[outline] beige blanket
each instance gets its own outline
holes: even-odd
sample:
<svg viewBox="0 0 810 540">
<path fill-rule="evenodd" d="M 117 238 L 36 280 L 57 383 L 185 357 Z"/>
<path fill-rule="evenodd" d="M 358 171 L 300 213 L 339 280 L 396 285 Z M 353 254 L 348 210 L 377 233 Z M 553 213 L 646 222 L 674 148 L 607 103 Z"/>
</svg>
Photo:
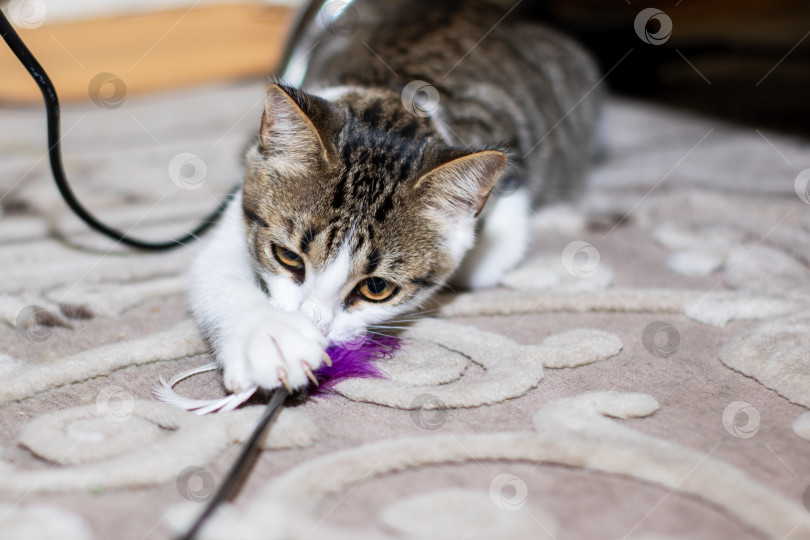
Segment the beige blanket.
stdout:
<svg viewBox="0 0 810 540">
<path fill-rule="evenodd" d="M 445 296 L 407 332 L 404 349 L 384 366 L 389 379 L 345 381 L 333 396 L 308 400 L 283 412 L 240 495 L 214 517 L 203 538 L 463 538 L 810 539 L 810 176 L 809 143 L 638 103 L 612 100 L 603 119 L 606 151 L 579 203 L 538 212 L 530 257 L 495 290 Z M 150 394 L 158 379 L 210 361 L 185 309 L 184 273 L 198 245 L 163 254 L 131 254 L 89 231 L 66 210 L 48 175 L 42 112 L 34 110 L 2 110 L 0 138 L 0 273 L 0 538 L 165 539 L 184 529 L 221 480 L 262 408 L 258 404 L 229 413 L 199 417 L 155 401 Z M 206 213 L 239 177 L 239 150 L 257 126 L 263 94 L 261 81 L 129 101 L 117 108 L 69 108 L 63 117 L 66 166 L 80 198 L 105 220 L 149 238 L 174 237 Z M 178 384 L 177 391 L 195 399 L 223 396 L 217 373 L 206 373 Z"/>
</svg>

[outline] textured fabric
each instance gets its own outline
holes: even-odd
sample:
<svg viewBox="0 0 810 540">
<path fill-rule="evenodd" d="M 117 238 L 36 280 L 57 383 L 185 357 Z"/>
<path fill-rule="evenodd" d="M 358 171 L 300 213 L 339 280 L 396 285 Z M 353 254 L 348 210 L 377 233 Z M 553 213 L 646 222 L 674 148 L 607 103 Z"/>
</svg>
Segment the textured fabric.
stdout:
<svg viewBox="0 0 810 540">
<path fill-rule="evenodd" d="M 546 209 L 534 217 L 535 236 L 528 259 L 494 290 L 442 295 L 408 331 L 396 356 L 379 364 L 388 378 L 347 380 L 335 386 L 334 394 L 313 398 L 283 411 L 240 495 L 213 519 L 202 538 L 792 538 L 810 538 L 810 383 L 810 280 L 810 200 L 807 189 L 808 142 L 614 99 L 604 112 L 605 156 L 591 174 L 591 185 L 577 204 Z M 0 221 L 0 376 L 0 538 L 109 538 L 130 539 L 168 538 L 183 528 L 222 478 L 262 409 L 255 403 L 231 413 L 199 417 L 155 401 L 150 394 L 157 380 L 209 362 L 206 348 L 185 311 L 184 273 L 197 245 L 164 254 L 133 254 L 88 231 L 69 214 L 51 183 L 45 159 L 42 113 L 34 109 L 2 111 L 0 135 L 2 217 Z M 256 127 L 264 94 L 262 82 L 126 101 L 119 109 L 69 108 L 64 113 L 66 166 L 82 201 L 109 222 L 152 238 L 176 235 L 210 209 L 239 177 L 239 150 Z M 174 389 L 192 399 L 224 396 L 217 372 L 182 380 Z"/>
</svg>

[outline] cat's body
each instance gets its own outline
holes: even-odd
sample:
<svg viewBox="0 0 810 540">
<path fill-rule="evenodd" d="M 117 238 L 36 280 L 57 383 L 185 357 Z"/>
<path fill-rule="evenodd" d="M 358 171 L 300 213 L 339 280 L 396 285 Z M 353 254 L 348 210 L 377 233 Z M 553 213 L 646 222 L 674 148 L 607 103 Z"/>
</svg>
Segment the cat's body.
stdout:
<svg viewBox="0 0 810 540">
<path fill-rule="evenodd" d="M 566 196 L 578 187 L 589 160 L 596 110 L 591 95 L 597 73 L 587 56 L 566 38 L 546 28 L 513 20 L 483 2 L 385 1 L 328 2 L 296 45 L 286 73 L 308 93 L 271 84 L 258 142 L 248 153 L 245 181 L 210 243 L 192 269 L 191 305 L 196 319 L 212 343 L 230 391 L 256 386 L 271 388 L 283 382 L 297 387 L 307 384 L 307 371 L 319 367 L 326 344 L 352 341 L 372 326 L 418 306 L 448 279 L 469 287 L 491 286 L 522 258 L 529 239 L 528 222 L 531 208 Z"/>
</svg>

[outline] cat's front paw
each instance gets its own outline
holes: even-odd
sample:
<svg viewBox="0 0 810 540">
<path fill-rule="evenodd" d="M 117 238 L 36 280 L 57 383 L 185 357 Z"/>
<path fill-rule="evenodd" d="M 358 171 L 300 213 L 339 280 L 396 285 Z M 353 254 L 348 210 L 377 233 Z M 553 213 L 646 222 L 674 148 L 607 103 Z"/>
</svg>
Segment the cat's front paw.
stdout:
<svg viewBox="0 0 810 540">
<path fill-rule="evenodd" d="M 270 389 L 284 385 L 289 389 L 305 388 L 314 378 L 313 372 L 323 364 L 327 340 L 309 320 L 297 313 L 280 312 L 262 316 L 243 336 L 243 345 L 239 354 L 222 359 L 224 382 L 227 389 L 235 393 L 254 386 Z"/>
</svg>

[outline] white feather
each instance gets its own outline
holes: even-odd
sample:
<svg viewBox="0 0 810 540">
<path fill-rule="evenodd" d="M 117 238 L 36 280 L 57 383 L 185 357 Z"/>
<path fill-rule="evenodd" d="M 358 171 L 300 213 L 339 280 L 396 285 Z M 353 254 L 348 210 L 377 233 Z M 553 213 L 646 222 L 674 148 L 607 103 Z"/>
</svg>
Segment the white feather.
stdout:
<svg viewBox="0 0 810 540">
<path fill-rule="evenodd" d="M 185 379 L 198 374 L 218 369 L 217 363 L 211 363 L 183 372 L 173 378 L 168 383 L 162 375 L 159 376 L 159 383 L 153 390 L 154 396 L 159 400 L 169 404 L 190 411 L 194 411 L 198 416 L 215 412 L 229 412 L 245 402 L 255 393 L 258 387 L 254 386 L 238 394 L 231 394 L 223 398 L 213 399 L 189 399 L 178 394 L 172 389 L 176 384 Z"/>
</svg>

